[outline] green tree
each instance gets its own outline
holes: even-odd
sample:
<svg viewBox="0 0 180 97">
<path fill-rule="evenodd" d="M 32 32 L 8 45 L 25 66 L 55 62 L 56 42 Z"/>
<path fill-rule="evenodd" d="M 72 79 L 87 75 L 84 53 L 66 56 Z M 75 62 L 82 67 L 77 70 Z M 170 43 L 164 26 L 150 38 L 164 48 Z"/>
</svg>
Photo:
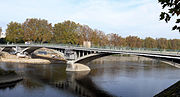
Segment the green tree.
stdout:
<svg viewBox="0 0 180 97">
<path fill-rule="evenodd" d="M 145 38 L 144 43 L 144 47 L 149 48 L 157 48 L 157 44 L 156 40 L 150 37 L 146 37 L 148 38 Z"/>
<path fill-rule="evenodd" d="M 177 24 L 180 23 L 180 18 L 178 16 L 180 15 L 180 0 L 158 0 L 159 2 L 160 4 L 161 2 L 162 8 L 162 9 L 166 9 L 169 11 L 165 12 L 161 12 L 160 16 L 160 20 L 165 20 L 167 22 L 171 20 L 171 16 L 172 18 L 174 16 L 179 18 L 176 19 L 176 22 Z M 175 25 L 172 29 L 173 30 L 179 30 L 180 33 L 180 26 Z"/>
<path fill-rule="evenodd" d="M 6 39 L 8 42 L 19 43 L 19 42 L 23 42 L 23 31 L 20 23 L 15 22 L 11 22 L 7 25 L 6 34 Z"/>
<path fill-rule="evenodd" d="M 70 44 L 68 43 L 74 44 L 78 44 L 79 40 L 78 42 L 78 34 L 77 29 L 79 25 L 79 24 L 74 23 L 76 22 L 71 21 L 67 20 L 69 21 L 64 21 L 63 23 L 59 23 L 54 25 L 54 38 L 57 43 Z"/>
<path fill-rule="evenodd" d="M 22 25 L 22 27 L 24 31 L 24 41 L 40 42 L 41 43 L 46 42 L 50 42 L 52 37 L 52 30 L 53 32 L 52 26 L 47 20 L 41 19 L 32 18 L 30 19 L 26 19 L 26 20 Z"/>
</svg>

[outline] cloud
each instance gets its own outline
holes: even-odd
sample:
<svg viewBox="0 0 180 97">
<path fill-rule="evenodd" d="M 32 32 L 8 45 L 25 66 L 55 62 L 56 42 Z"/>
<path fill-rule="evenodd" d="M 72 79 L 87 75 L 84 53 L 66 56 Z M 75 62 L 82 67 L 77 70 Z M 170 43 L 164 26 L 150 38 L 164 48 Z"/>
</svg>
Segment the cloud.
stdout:
<svg viewBox="0 0 180 97">
<path fill-rule="evenodd" d="M 11 21 L 23 22 L 27 18 L 33 18 L 33 17 L 46 19 L 54 24 L 66 20 L 72 20 L 79 23 L 88 25 L 93 28 L 99 29 L 105 32 L 106 33 L 117 33 L 124 37 L 128 36 L 129 35 L 135 35 L 140 37 L 143 38 L 150 36 L 156 38 L 160 37 L 171 38 L 179 38 L 180 34 L 179 33 L 175 31 L 171 31 L 171 27 L 173 26 L 173 21 L 168 24 L 162 21 L 159 21 L 159 15 L 162 10 L 160 5 L 157 1 L 149 0 L 77 0 L 48 0 L 50 1 L 44 0 L 26 0 L 28 1 L 20 0 L 2 0 L 4 1 L 0 1 L 2 6 L 0 6 L 0 8 L 5 10 L 0 10 L 0 13 L 4 13 L 1 15 L 0 22 L 0 26 L 2 26 L 4 30 L 7 24 Z"/>
<path fill-rule="evenodd" d="M 162 21 L 159 21 L 159 15 L 161 11 L 161 7 L 158 3 L 151 0 L 140 0 L 137 2 L 133 0 L 134 1 L 124 2 L 117 2 L 119 1 L 111 2 L 107 0 L 102 3 L 102 1 L 92 2 L 88 2 L 88 4 L 84 4 L 87 6 L 84 8 L 79 10 L 82 10 L 78 12 L 77 13 L 72 15 L 71 18 L 73 20 L 78 20 L 78 21 L 86 24 L 86 23 L 95 28 L 101 29 L 107 33 L 119 33 L 120 35 L 125 37 L 129 35 L 135 35 L 140 37 L 143 38 L 150 36 L 156 38 L 162 37 L 171 38 L 179 38 L 180 34 L 179 33 L 174 31 L 174 32 L 171 31 L 171 27 L 174 26 L 172 22 L 168 24 Z"/>
</svg>

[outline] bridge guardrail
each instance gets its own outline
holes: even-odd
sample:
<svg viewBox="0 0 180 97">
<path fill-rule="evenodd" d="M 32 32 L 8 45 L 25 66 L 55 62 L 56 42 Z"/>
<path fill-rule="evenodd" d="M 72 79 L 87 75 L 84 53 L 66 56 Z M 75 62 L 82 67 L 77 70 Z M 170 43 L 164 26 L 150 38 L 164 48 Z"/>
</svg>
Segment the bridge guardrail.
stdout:
<svg viewBox="0 0 180 97">
<path fill-rule="evenodd" d="M 165 49 L 151 48 L 137 48 L 123 47 L 115 46 L 117 47 L 113 46 L 92 46 L 91 49 L 99 49 L 114 50 L 129 50 L 133 51 L 131 50 L 136 51 L 142 51 L 140 52 L 144 51 L 149 52 L 147 51 L 152 51 L 156 52 L 156 51 L 160 53 L 175 53 L 179 55 L 180 54 L 180 50 Z M 61 46 L 69 48 L 79 47 L 86 48 L 80 45 L 65 44 L 51 44 L 47 43 L 43 44 L 35 43 L 31 43 L 33 44 L 0 44 L 0 46 L 47 46 L 56 47 Z"/>
</svg>

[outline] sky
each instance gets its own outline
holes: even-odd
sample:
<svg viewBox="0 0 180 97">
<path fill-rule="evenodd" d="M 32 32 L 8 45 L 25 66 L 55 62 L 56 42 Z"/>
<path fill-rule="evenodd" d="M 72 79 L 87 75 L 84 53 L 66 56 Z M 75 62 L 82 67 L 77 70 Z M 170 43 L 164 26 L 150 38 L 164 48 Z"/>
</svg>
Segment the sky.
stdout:
<svg viewBox="0 0 180 97">
<path fill-rule="evenodd" d="M 53 24 L 65 21 L 66 20 L 70 20 L 81 24 L 90 26 L 91 28 L 100 30 L 106 33 L 106 34 L 110 33 L 114 33 L 118 34 L 123 37 L 132 36 L 137 36 L 141 38 L 151 37 L 156 38 L 161 38 L 159 37 L 171 39 L 177 38 L 175 39 L 180 39 L 180 33 L 177 31 L 172 31 L 172 27 L 174 26 L 174 18 L 170 23 L 165 23 L 165 21 L 159 21 L 159 14 L 163 11 L 160 4 L 159 5 L 158 0 L 0 0 L 0 27 L 2 27 L 4 32 L 7 27 L 7 24 L 12 21 L 22 23 L 28 18 L 39 18 L 48 20 L 49 22 Z"/>
</svg>

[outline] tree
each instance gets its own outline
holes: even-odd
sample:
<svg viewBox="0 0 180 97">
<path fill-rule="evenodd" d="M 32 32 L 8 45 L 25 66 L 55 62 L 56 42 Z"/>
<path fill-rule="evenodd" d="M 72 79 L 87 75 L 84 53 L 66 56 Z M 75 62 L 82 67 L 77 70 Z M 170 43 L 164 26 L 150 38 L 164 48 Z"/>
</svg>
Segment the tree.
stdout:
<svg viewBox="0 0 180 97">
<path fill-rule="evenodd" d="M 109 40 L 111 46 L 119 46 L 119 42 L 120 44 L 119 39 L 119 35 L 118 34 L 110 33 L 112 34 L 108 34 Z"/>
<path fill-rule="evenodd" d="M 157 48 L 163 49 L 167 49 L 168 47 L 168 40 L 165 38 L 161 38 L 157 39 Z"/>
<path fill-rule="evenodd" d="M 106 34 L 102 31 L 99 30 L 98 32 L 99 40 L 99 46 L 106 46 L 108 43 L 108 38 Z"/>
<path fill-rule="evenodd" d="M 78 33 L 79 39 L 78 37 L 79 41 L 79 45 L 80 43 L 82 46 L 83 42 L 84 41 L 90 41 L 90 35 L 93 31 L 93 29 L 92 29 L 87 25 L 80 25 L 77 31 L 78 31 Z"/>
<path fill-rule="evenodd" d="M 90 41 L 91 41 L 93 45 L 98 46 L 99 46 L 99 42 L 100 38 L 98 34 L 99 33 L 97 29 L 96 29 L 91 32 L 90 33 L 90 37 L 89 35 Z"/>
<path fill-rule="evenodd" d="M 148 38 L 145 38 L 144 43 L 144 47 L 149 48 L 157 48 L 157 44 L 156 40 L 150 37 L 146 37 Z"/>
<path fill-rule="evenodd" d="M 54 38 L 57 43 L 70 44 L 68 43 L 73 44 L 78 44 L 78 34 L 77 29 L 79 24 L 74 23 L 76 22 L 71 21 L 67 20 L 69 21 L 64 21 L 63 23 L 59 23 L 54 25 Z"/>
<path fill-rule="evenodd" d="M 143 42 L 139 37 L 135 36 L 129 36 L 125 38 L 127 39 L 126 40 L 127 46 L 128 46 L 132 48 L 135 47 L 139 48 L 142 47 Z"/>
<path fill-rule="evenodd" d="M 168 49 L 178 49 L 176 50 L 180 49 L 180 40 L 176 39 L 174 39 L 170 40 L 172 39 L 168 40 Z"/>
<path fill-rule="evenodd" d="M 163 9 L 167 8 L 169 10 L 166 12 L 161 12 L 160 16 L 160 20 L 165 20 L 167 22 L 171 20 L 171 17 L 176 16 L 178 17 L 180 14 L 180 0 L 158 0 L 159 2 L 160 4 L 161 2 L 162 8 Z M 172 29 L 173 30 L 179 30 L 180 33 L 180 26 L 175 25 Z M 177 24 L 180 23 L 180 18 L 177 18 L 176 21 Z"/>
<path fill-rule="evenodd" d="M 50 42 L 50 41 L 52 37 L 52 30 L 53 32 L 52 25 L 49 23 L 47 22 L 49 21 L 42 19 L 43 20 L 39 19 L 34 18 L 30 19 L 26 19 L 26 20 L 22 25 L 22 27 L 24 31 L 24 41 L 40 42 L 41 43 L 46 42 Z"/>
<path fill-rule="evenodd" d="M 16 43 L 23 42 L 23 31 L 20 23 L 15 22 L 11 22 L 6 26 L 8 26 L 6 30 L 6 39 L 9 43 L 10 42 Z"/>
</svg>

